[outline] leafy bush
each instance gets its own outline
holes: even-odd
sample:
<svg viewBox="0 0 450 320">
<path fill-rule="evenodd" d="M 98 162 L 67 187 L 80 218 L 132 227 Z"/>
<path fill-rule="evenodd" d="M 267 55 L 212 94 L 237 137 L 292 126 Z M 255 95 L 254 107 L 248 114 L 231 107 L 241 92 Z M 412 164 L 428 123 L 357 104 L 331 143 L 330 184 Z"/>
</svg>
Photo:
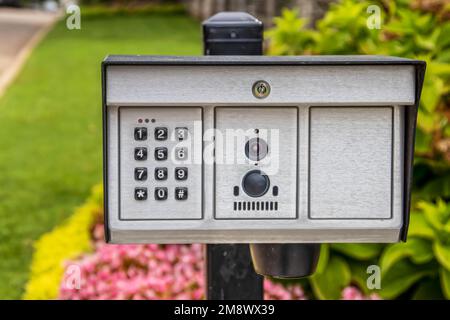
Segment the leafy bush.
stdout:
<svg viewBox="0 0 450 320">
<path fill-rule="evenodd" d="M 86 203 L 75 211 L 75 213 L 69 218 L 67 222 L 41 237 L 34 245 L 35 250 L 31 264 L 30 279 L 27 284 L 25 290 L 24 299 L 53 299 L 57 296 L 59 289 L 59 285 L 64 272 L 64 261 L 78 256 L 93 249 L 90 230 L 96 220 L 101 219 L 102 209 L 101 205 L 102 191 L 101 185 L 93 188 L 93 193 Z"/>
<path fill-rule="evenodd" d="M 450 5 L 446 0 L 428 2 L 419 0 L 373 1 L 343 0 L 332 5 L 324 18 L 317 22 L 315 29 L 305 29 L 306 21 L 299 18 L 296 10 L 284 10 L 281 17 L 275 18 L 275 27 L 267 32 L 269 40 L 268 53 L 276 55 L 325 54 L 383 54 L 427 60 L 427 69 L 418 117 L 414 169 L 412 214 L 408 242 L 390 245 L 370 244 L 339 244 L 323 245 L 317 274 L 310 278 L 308 282 L 303 281 L 305 288 L 311 290 L 318 299 L 338 299 L 343 288 L 351 284 L 356 285 L 367 294 L 366 281 L 368 275 L 365 270 L 369 265 L 378 264 L 382 270 L 382 288 L 378 293 L 385 298 L 450 298 L 450 206 L 447 202 L 450 198 L 450 37 Z M 368 29 L 369 6 L 375 4 L 381 9 L 381 29 Z"/>
</svg>

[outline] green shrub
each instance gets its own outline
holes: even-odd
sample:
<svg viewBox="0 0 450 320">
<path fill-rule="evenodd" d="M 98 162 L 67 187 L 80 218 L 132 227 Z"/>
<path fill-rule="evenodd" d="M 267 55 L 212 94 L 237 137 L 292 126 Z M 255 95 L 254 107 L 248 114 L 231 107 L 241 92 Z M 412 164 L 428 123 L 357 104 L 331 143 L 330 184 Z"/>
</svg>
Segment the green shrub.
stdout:
<svg viewBox="0 0 450 320">
<path fill-rule="evenodd" d="M 342 289 L 351 283 L 359 286 L 365 293 L 369 293 L 366 284 L 368 266 L 374 264 L 380 265 L 382 274 L 381 290 L 375 291 L 385 298 L 450 298 L 450 206 L 448 202 L 450 197 L 450 35 L 450 5 L 444 1 L 435 1 L 435 5 L 427 7 L 427 2 L 399 0 L 395 1 L 369 1 L 343 0 L 331 5 L 324 18 L 317 22 L 314 29 L 305 29 L 306 21 L 298 17 L 298 11 L 285 9 L 280 17 L 274 19 L 275 27 L 267 32 L 269 42 L 268 53 L 276 55 L 327 54 L 380 54 L 422 59 L 427 61 L 427 69 L 418 117 L 414 170 L 412 212 L 408 242 L 390 245 L 372 244 L 339 244 L 323 245 L 317 273 L 307 281 L 302 281 L 305 287 L 310 289 L 318 299 L 337 299 Z M 369 29 L 367 25 L 368 7 L 374 4 L 381 8 L 381 29 Z"/>
<path fill-rule="evenodd" d="M 91 229 L 95 222 L 102 219 L 103 208 L 102 207 L 102 186 L 99 185 L 93 188 L 92 194 L 85 204 L 77 209 L 71 217 L 63 224 L 50 232 L 45 234 L 38 240 L 34 244 L 35 251 L 31 265 L 30 278 L 26 286 L 23 299 L 36 300 L 57 299 L 59 288 L 64 270 L 64 262 L 69 259 L 73 259 L 83 254 L 92 250 Z"/>
</svg>

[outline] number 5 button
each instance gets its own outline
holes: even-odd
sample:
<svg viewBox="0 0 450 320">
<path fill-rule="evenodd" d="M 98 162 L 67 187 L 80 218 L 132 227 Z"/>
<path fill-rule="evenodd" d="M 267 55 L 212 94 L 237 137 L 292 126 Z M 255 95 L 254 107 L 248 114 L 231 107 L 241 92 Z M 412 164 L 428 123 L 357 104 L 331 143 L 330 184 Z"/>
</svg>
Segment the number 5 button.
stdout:
<svg viewBox="0 0 450 320">
<path fill-rule="evenodd" d="M 186 180 L 188 176 L 188 169 L 185 167 L 179 167 L 175 168 L 175 179 L 178 180 Z"/>
<path fill-rule="evenodd" d="M 157 147 L 159 148 L 155 148 L 155 159 L 159 161 L 165 160 L 167 159 L 168 151 L 166 147 Z"/>
</svg>

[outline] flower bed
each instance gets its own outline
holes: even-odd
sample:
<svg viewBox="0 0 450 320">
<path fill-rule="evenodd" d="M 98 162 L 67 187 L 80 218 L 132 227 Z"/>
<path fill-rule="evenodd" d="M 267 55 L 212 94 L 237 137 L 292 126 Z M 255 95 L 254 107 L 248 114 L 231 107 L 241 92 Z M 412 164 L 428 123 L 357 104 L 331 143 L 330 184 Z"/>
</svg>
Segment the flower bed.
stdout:
<svg viewBox="0 0 450 320">
<path fill-rule="evenodd" d="M 135 245 L 111 245 L 104 242 L 101 201 L 101 187 L 97 186 L 85 205 L 79 208 L 67 222 L 44 236 L 35 243 L 35 251 L 31 268 L 31 276 L 26 288 L 25 299 L 157 299 L 203 299 L 205 291 L 203 245 L 198 244 L 184 245 L 159 245 L 155 244 Z M 264 299 L 269 300 L 307 299 L 299 284 L 283 285 L 266 279 L 264 283 Z M 349 287 L 344 290 L 343 297 L 349 299 L 366 299 L 357 289 Z"/>
</svg>

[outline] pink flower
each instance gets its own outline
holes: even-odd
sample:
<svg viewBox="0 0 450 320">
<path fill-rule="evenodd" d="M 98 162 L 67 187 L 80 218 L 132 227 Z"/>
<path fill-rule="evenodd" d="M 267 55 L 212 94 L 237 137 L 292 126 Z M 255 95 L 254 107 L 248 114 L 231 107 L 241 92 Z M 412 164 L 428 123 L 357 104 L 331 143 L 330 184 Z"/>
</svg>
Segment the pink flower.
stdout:
<svg viewBox="0 0 450 320">
<path fill-rule="evenodd" d="M 360 290 L 353 286 L 347 286 L 342 292 L 342 299 L 345 300 L 379 300 L 381 299 L 378 295 L 374 293 L 369 296 L 364 296 L 362 292 Z"/>
<path fill-rule="evenodd" d="M 77 264 L 80 269 L 80 284 L 79 289 L 67 285 L 68 281 L 65 276 L 61 282 L 59 295 L 60 299 L 164 299 L 203 299 L 205 291 L 203 245 L 199 244 L 185 245 L 159 245 L 155 244 L 139 245 L 108 245 L 103 242 L 103 225 L 96 225 L 93 229 L 94 252 L 83 256 L 74 261 L 68 261 L 66 266 Z M 303 291 L 299 285 L 284 286 L 266 279 L 264 283 L 265 293 L 265 299 L 305 299 Z"/>
</svg>

